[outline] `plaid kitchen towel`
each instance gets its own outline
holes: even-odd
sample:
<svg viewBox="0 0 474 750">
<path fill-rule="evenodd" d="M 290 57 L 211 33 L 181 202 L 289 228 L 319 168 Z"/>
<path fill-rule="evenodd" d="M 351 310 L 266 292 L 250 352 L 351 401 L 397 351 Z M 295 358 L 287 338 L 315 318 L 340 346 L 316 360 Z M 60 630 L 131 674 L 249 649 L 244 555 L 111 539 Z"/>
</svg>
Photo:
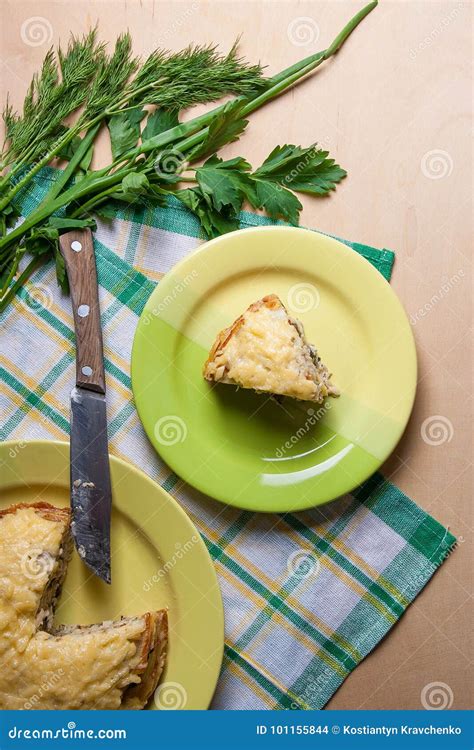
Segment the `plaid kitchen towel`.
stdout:
<svg viewBox="0 0 474 750">
<path fill-rule="evenodd" d="M 212 707 L 218 709 L 321 709 L 349 674 L 393 626 L 452 549 L 456 541 L 450 533 L 378 473 L 351 494 L 331 504 L 300 513 L 265 515 L 224 507 L 182 483 L 156 455 L 147 440 L 134 407 L 130 386 L 130 356 L 133 337 L 139 316 L 151 291 L 166 270 L 200 243 L 198 222 L 174 199 L 167 208 L 128 208 L 112 222 L 99 224 L 95 237 L 105 351 L 108 394 L 110 452 L 140 467 L 176 498 L 196 524 L 215 562 L 224 599 L 226 642 L 224 664 Z M 69 394 L 74 375 L 75 352 L 70 300 L 58 293 L 52 266 L 42 267 L 3 317 L 2 408 L 2 439 L 67 439 Z M 347 242 L 389 279 L 394 258 L 393 253 Z M 39 202 L 55 172 L 46 169 L 34 189 L 22 198 L 24 213 Z M 242 213 L 242 227 L 273 223 L 257 215 Z"/>
</svg>

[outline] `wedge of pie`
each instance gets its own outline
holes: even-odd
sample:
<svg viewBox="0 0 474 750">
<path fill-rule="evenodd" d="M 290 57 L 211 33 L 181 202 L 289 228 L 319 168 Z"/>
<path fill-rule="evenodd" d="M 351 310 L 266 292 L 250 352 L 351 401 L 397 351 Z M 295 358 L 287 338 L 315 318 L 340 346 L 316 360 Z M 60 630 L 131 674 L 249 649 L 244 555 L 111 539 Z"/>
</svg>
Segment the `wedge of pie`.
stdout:
<svg viewBox="0 0 474 750">
<path fill-rule="evenodd" d="M 54 627 L 53 617 L 72 550 L 69 510 L 44 503 L 14 505 L 0 512 L 0 709 L 142 709 L 156 688 L 165 663 L 167 646 L 167 615 L 165 610 L 148 612 L 141 616 L 124 618 L 95 625 Z"/>
<path fill-rule="evenodd" d="M 339 395 L 339 391 L 331 382 L 331 374 L 321 360 L 314 346 L 307 342 L 301 322 L 290 317 L 282 302 L 274 293 L 254 303 L 229 327 L 219 333 L 204 365 L 203 374 L 208 381 L 226 383 L 257 391 L 308 401 L 322 403 L 326 397 Z"/>
</svg>

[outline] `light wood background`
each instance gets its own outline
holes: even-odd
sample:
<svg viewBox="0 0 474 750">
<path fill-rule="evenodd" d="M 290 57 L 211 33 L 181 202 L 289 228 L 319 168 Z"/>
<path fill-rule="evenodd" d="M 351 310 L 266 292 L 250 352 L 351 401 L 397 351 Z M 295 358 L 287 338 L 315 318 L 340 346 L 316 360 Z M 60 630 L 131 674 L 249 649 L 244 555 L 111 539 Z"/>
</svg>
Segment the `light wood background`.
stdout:
<svg viewBox="0 0 474 750">
<path fill-rule="evenodd" d="M 392 284 L 412 320 L 419 358 L 419 385 L 415 407 L 406 434 L 383 470 L 390 479 L 458 536 L 460 545 L 382 644 L 353 672 L 329 704 L 329 708 L 421 709 L 420 692 L 430 682 L 444 682 L 453 693 L 452 708 L 467 708 L 471 702 L 468 672 L 472 659 L 470 600 L 472 569 L 472 478 L 471 311 L 472 183 L 470 58 L 472 54 L 472 3 L 452 1 L 383 0 L 338 55 L 297 88 L 255 114 L 244 138 L 227 149 L 228 155 L 241 154 L 257 165 L 277 143 L 324 144 L 350 175 L 329 199 L 305 199 L 302 224 L 397 252 Z M 19 106 L 32 74 L 39 66 L 49 44 L 67 40 L 70 31 L 80 34 L 98 21 L 101 38 L 112 40 L 127 27 L 133 35 L 135 52 L 145 54 L 157 46 L 178 50 L 190 43 L 218 42 L 225 51 L 242 32 L 241 50 L 248 58 L 268 65 L 269 75 L 327 45 L 362 4 L 352 0 L 316 2 L 230 0 L 182 2 L 175 0 L 76 0 L 2 0 L 1 77 L 2 101 L 8 89 L 12 103 Z"/>
</svg>

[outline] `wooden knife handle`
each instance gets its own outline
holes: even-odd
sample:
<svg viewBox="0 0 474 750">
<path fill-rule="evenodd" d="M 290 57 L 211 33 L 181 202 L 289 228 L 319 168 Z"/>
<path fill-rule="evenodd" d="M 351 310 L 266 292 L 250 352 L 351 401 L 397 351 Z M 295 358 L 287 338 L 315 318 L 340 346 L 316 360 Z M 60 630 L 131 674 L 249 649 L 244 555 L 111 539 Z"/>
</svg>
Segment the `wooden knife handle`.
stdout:
<svg viewBox="0 0 474 750">
<path fill-rule="evenodd" d="M 95 256 L 91 230 L 85 229 L 71 231 L 60 236 L 60 249 L 65 262 L 70 288 L 72 302 L 76 342 L 76 385 L 105 394 L 105 383 L 102 335 Z"/>
</svg>

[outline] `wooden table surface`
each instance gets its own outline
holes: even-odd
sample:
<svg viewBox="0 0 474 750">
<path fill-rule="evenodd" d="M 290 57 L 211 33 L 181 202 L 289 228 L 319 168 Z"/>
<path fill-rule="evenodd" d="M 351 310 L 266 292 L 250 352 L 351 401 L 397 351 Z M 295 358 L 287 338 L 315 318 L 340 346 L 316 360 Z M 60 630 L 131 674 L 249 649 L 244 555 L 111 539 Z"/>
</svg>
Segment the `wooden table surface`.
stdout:
<svg viewBox="0 0 474 750">
<path fill-rule="evenodd" d="M 347 680 L 328 705 L 335 709 L 421 709 L 420 692 L 430 682 L 444 682 L 453 694 L 452 708 L 468 708 L 471 698 L 468 670 L 472 657 L 470 602 L 472 567 L 471 499 L 472 465 L 471 441 L 472 399 L 470 384 L 472 219 L 470 72 L 472 5 L 466 2 L 382 1 L 338 55 L 297 88 L 253 115 L 244 139 L 225 150 L 228 155 L 241 154 L 257 165 L 276 143 L 323 144 L 350 174 L 333 195 L 325 199 L 305 198 L 302 224 L 360 242 L 395 250 L 396 260 L 392 283 L 411 319 L 419 357 L 419 378 L 416 402 L 406 434 L 383 469 L 387 477 L 458 536 L 458 547 L 390 634 Z M 50 43 L 65 42 L 71 30 L 78 35 L 98 21 L 101 38 L 111 40 L 128 27 L 137 53 L 146 54 L 158 46 L 177 50 L 191 43 L 218 42 L 225 51 L 242 32 L 241 50 L 249 59 L 261 61 L 271 74 L 324 47 L 363 4 L 352 0 L 330 2 L 225 0 L 182 2 L 175 0 L 75 0 L 2 0 L 3 22 L 1 47 L 2 101 L 9 90 L 12 103 L 18 106 Z"/>
</svg>

